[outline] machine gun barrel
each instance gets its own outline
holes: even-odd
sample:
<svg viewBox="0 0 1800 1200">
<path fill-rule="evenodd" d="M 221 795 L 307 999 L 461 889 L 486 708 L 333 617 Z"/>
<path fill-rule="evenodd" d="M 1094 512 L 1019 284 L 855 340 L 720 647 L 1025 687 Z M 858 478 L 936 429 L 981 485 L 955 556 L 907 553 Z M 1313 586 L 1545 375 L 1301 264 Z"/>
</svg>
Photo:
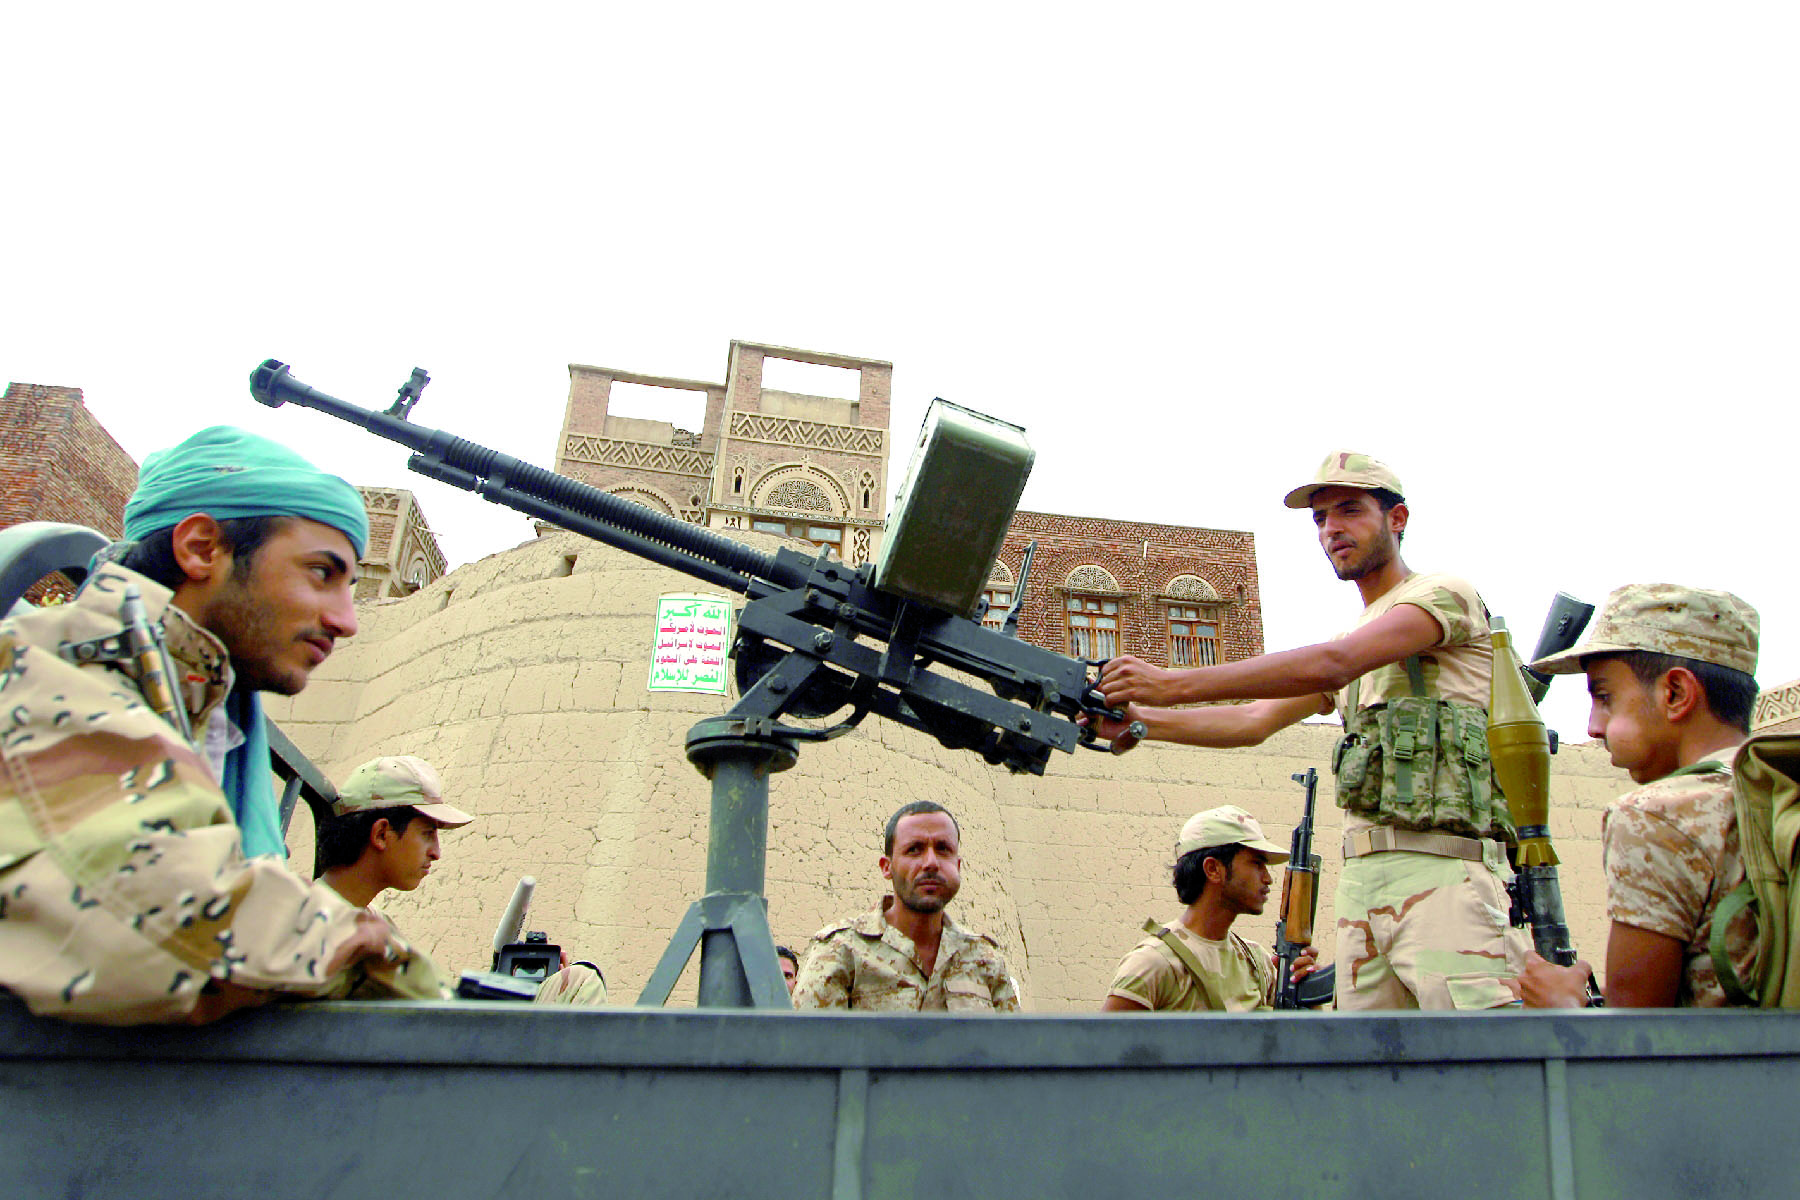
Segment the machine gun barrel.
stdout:
<svg viewBox="0 0 1800 1200">
<path fill-rule="evenodd" d="M 415 451 L 408 467 L 419 473 L 572 530 L 755 599 L 803 583 L 807 573 L 741 543 L 478 444 L 387 413 L 366 409 L 329 395 L 294 379 L 287 365 L 270 358 L 250 375 L 253 398 L 273 408 L 289 402 L 344 420 Z"/>
</svg>

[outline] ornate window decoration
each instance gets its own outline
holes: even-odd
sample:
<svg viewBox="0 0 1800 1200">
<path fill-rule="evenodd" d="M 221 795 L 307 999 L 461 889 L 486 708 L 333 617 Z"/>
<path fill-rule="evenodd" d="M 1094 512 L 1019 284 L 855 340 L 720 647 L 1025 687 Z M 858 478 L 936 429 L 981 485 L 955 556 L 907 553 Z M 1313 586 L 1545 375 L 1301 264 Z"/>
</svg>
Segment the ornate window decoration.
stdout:
<svg viewBox="0 0 1800 1200">
<path fill-rule="evenodd" d="M 1066 581 L 1066 587 L 1072 592 L 1102 593 L 1115 596 L 1123 594 L 1115 578 L 1103 568 L 1092 564 L 1079 567 L 1070 573 Z"/>
<path fill-rule="evenodd" d="M 776 485 L 764 498 L 764 507 L 792 509 L 808 512 L 831 513 L 831 505 L 823 490 L 816 484 L 808 480 L 796 478 L 790 478 Z"/>
<path fill-rule="evenodd" d="M 849 514 L 851 507 L 844 485 L 827 471 L 811 466 L 791 464 L 772 469 L 755 482 L 751 489 L 750 508 L 782 508 L 792 511 L 824 514 L 829 517 L 840 518 Z M 789 483 L 805 485 L 801 487 L 788 487 Z"/>
<path fill-rule="evenodd" d="M 872 472 L 863 471 L 859 479 L 858 485 L 860 492 L 861 508 L 866 511 L 873 508 L 875 478 Z"/>
<path fill-rule="evenodd" d="M 1205 603 L 1217 603 L 1221 599 L 1215 588 L 1199 576 L 1192 574 L 1185 574 L 1174 577 L 1168 584 L 1165 593 L 1169 598 Z"/>
<path fill-rule="evenodd" d="M 855 529 L 853 540 L 854 556 L 851 560 L 851 565 L 858 565 L 870 561 L 871 549 L 871 541 L 869 529 Z"/>
<path fill-rule="evenodd" d="M 1219 660 L 1219 634 L 1222 603 L 1217 590 L 1205 580 L 1195 574 L 1183 574 L 1169 580 L 1164 595 L 1169 652 L 1168 665 L 1172 667 L 1215 666 Z"/>
<path fill-rule="evenodd" d="M 656 511 L 672 517 L 676 515 L 675 508 L 662 496 L 652 491 L 640 487 L 625 486 L 609 489 L 610 494 L 639 504 Z"/>
</svg>

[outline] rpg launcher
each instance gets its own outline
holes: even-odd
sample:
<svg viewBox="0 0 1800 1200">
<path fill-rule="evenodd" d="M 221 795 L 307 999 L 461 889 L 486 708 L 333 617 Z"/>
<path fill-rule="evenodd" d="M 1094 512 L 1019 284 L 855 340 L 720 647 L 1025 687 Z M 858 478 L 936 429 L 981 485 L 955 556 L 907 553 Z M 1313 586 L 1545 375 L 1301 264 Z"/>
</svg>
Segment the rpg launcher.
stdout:
<svg viewBox="0 0 1800 1200">
<path fill-rule="evenodd" d="M 1495 774 L 1507 803 L 1518 837 L 1514 878 L 1508 885 L 1514 926 L 1529 924 L 1536 953 L 1551 962 L 1568 967 L 1576 962 L 1564 911 L 1557 869 L 1558 858 L 1551 843 L 1548 818 L 1551 745 L 1548 733 L 1528 690 L 1524 670 L 1502 621 L 1495 619 L 1492 631 L 1493 656 L 1489 712 L 1488 741 Z M 1590 1004 L 1599 1003 L 1598 994 L 1590 989 Z"/>
<path fill-rule="evenodd" d="M 418 371 L 391 410 L 378 413 L 326 395 L 294 379 L 285 364 L 269 359 L 251 373 L 252 396 L 273 408 L 288 402 L 328 414 L 413 450 L 409 469 L 747 597 L 733 650 L 740 699 L 724 717 L 702 720 L 688 734 L 688 757 L 714 784 L 706 898 L 692 907 L 638 1003 L 662 1003 L 696 944 L 702 942 L 701 1005 L 788 1007 L 762 900 L 767 827 L 767 776 L 794 765 L 798 743 L 841 737 L 873 712 L 1014 771 L 1043 774 L 1051 752 L 1104 747 L 1077 718 L 1120 715 L 1105 709 L 1084 662 L 1006 636 L 971 619 L 1030 469 L 1031 453 L 1018 428 L 937 400 L 932 406 L 877 562 L 853 567 L 828 556 L 782 548 L 770 554 L 492 449 L 407 420 L 425 376 Z M 783 723 L 785 718 L 817 719 L 845 712 L 836 724 L 821 728 Z M 952 670 L 987 684 L 987 690 L 951 676 Z"/>
<path fill-rule="evenodd" d="M 1313 928 L 1316 915 L 1321 856 L 1313 851 L 1314 817 L 1318 772 L 1311 768 L 1290 777 L 1304 788 L 1305 796 L 1302 818 L 1293 829 L 1281 900 L 1280 916 L 1276 928 L 1276 1009 L 1292 1010 L 1320 1007 L 1332 1001 L 1335 985 L 1335 964 L 1327 964 L 1296 984 L 1290 978 L 1295 959 L 1313 942 Z"/>
</svg>

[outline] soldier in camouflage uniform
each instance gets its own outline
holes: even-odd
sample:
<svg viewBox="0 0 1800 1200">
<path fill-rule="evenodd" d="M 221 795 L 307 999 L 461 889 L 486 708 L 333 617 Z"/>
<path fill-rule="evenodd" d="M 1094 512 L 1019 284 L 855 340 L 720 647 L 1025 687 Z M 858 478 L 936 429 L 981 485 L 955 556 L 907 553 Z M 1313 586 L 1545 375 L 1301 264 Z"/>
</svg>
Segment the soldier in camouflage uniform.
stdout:
<svg viewBox="0 0 1800 1200">
<path fill-rule="evenodd" d="M 1625 769 L 1641 786 L 1610 805 L 1603 823 L 1603 849 L 1611 924 L 1606 955 L 1606 1001 L 1612 1007 L 1722 1006 L 1729 1003 L 1718 972 L 1721 964 L 1743 981 L 1756 979 L 1757 933 L 1751 913 L 1741 910 L 1721 932 L 1718 964 L 1712 950 L 1715 908 L 1745 879 L 1731 790 L 1733 754 L 1747 735 L 1756 694 L 1759 619 L 1754 609 L 1732 594 L 1665 584 L 1624 586 L 1614 591 L 1583 644 L 1532 664 L 1546 674 L 1585 672 L 1592 701 L 1588 736 L 1605 741 L 1614 765 Z M 1583 1004 L 1591 969 L 1585 962 L 1562 968 L 1531 955 L 1519 983 L 1526 1004 L 1543 1008 Z"/>
<path fill-rule="evenodd" d="M 792 995 L 795 1008 L 888 1011 L 1017 1012 L 1019 997 L 996 943 L 990 937 L 965 931 L 943 912 L 960 888 L 960 832 L 951 814 L 931 801 L 917 801 L 901 807 L 888 822 L 879 867 L 893 891 L 875 908 L 853 920 L 827 926 L 814 935 L 803 958 Z"/>
<path fill-rule="evenodd" d="M 439 831 L 467 825 L 474 818 L 444 801 L 442 781 L 430 763 L 415 756 L 383 756 L 358 765 L 339 790 L 331 815 L 318 829 L 320 878 L 353 904 L 367 907 L 386 889 L 410 891 L 419 887 L 440 855 Z"/>
<path fill-rule="evenodd" d="M 125 517 L 130 546 L 93 572 L 74 601 L 0 622 L 0 983 L 37 1013 L 104 1023 L 203 1021 L 279 996 L 317 997 L 371 994 L 438 997 L 436 970 L 372 915 L 295 876 L 275 857 L 246 858 L 235 810 L 272 820 L 268 760 L 253 689 L 298 692 L 337 638 L 356 631 L 350 590 L 368 524 L 356 489 L 267 440 L 221 426 L 147 459 Z M 148 636 L 154 630 L 166 644 L 166 664 Z M 261 763 L 243 761 L 245 748 L 262 752 Z M 256 715 L 249 727 L 226 713 Z"/>
<path fill-rule="evenodd" d="M 1228 805 L 1198 813 L 1181 828 L 1172 880 L 1185 910 L 1178 919 L 1163 926 L 1151 921 L 1145 928 L 1148 935 L 1121 961 L 1102 1006 L 1102 1011 L 1246 1011 L 1274 1007 L 1277 974 L 1272 954 L 1240 936 L 1230 927 L 1238 915 L 1262 913 L 1272 884 L 1268 867 L 1289 861 L 1289 854 L 1267 839 L 1259 823 L 1240 807 Z M 1295 980 L 1311 973 L 1317 953 L 1310 945 L 1296 960 Z"/>
<path fill-rule="evenodd" d="M 1354 630 L 1330 642 L 1209 667 L 1166 670 L 1127 656 L 1108 662 L 1099 684 L 1110 705 L 1127 704 L 1127 720 L 1142 720 L 1152 739 L 1215 747 L 1253 745 L 1305 718 L 1339 710 L 1347 728 L 1334 762 L 1338 803 L 1345 811 L 1344 868 L 1337 887 L 1336 1004 L 1339 1009 L 1427 1008 L 1484 1009 L 1515 1003 L 1504 982 L 1521 966 L 1529 940 L 1508 922 L 1506 842 L 1514 838 L 1504 803 L 1494 785 L 1485 736 L 1492 658 L 1485 605 L 1468 581 L 1448 574 L 1414 574 L 1399 555 L 1409 513 L 1400 480 L 1388 466 L 1366 455 L 1341 450 L 1328 455 L 1311 481 L 1286 494 L 1286 507 L 1311 510 L 1322 548 L 1340 580 L 1355 581 L 1366 608 Z M 1125 723 L 1102 721 L 1100 732 L 1129 749 Z M 1250 700 L 1249 704 L 1179 709 L 1167 705 Z"/>
</svg>

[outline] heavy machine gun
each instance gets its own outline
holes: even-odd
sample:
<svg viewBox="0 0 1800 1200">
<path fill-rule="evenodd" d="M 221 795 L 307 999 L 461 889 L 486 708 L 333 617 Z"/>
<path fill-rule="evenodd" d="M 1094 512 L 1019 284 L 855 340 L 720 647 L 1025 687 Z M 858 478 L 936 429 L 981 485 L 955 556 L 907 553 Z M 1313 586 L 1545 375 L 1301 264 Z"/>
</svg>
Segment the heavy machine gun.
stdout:
<svg viewBox="0 0 1800 1200">
<path fill-rule="evenodd" d="M 727 714 L 697 722 L 687 737 L 687 757 L 713 784 L 706 895 L 689 909 L 638 1003 L 664 1003 L 697 943 L 701 950 L 699 1004 L 726 1007 L 786 1007 L 789 999 L 776 962 L 763 897 L 769 775 L 793 766 L 799 743 L 841 737 L 872 713 L 931 734 L 947 747 L 970 750 L 1012 771 L 1043 774 L 1052 751 L 1071 752 L 1079 743 L 1105 749 L 1076 718 L 1108 712 L 1089 678 L 1090 664 L 1006 636 L 969 619 L 1029 470 L 1029 456 L 1000 462 L 979 443 L 926 437 L 913 464 L 958 473 L 963 503 L 945 500 L 954 529 L 932 536 L 940 511 L 925 501 L 899 505 L 880 564 L 852 567 L 832 557 L 782 548 L 771 554 L 453 435 L 414 424 L 407 417 L 427 377 L 417 370 L 393 408 L 379 413 L 324 394 L 294 379 L 285 363 L 268 359 L 251 374 L 251 395 L 271 408 L 290 403 L 322 412 L 412 449 L 408 469 L 746 596 L 733 651 L 740 697 Z M 961 409 L 938 423 L 934 406 L 926 435 L 958 421 L 1001 425 Z M 785 718 L 817 719 L 843 712 L 837 723 L 822 728 L 784 723 Z M 991 691 L 954 678 L 946 670 L 973 676 Z M 969 494 L 988 497 L 987 506 L 967 504 Z"/>
</svg>

